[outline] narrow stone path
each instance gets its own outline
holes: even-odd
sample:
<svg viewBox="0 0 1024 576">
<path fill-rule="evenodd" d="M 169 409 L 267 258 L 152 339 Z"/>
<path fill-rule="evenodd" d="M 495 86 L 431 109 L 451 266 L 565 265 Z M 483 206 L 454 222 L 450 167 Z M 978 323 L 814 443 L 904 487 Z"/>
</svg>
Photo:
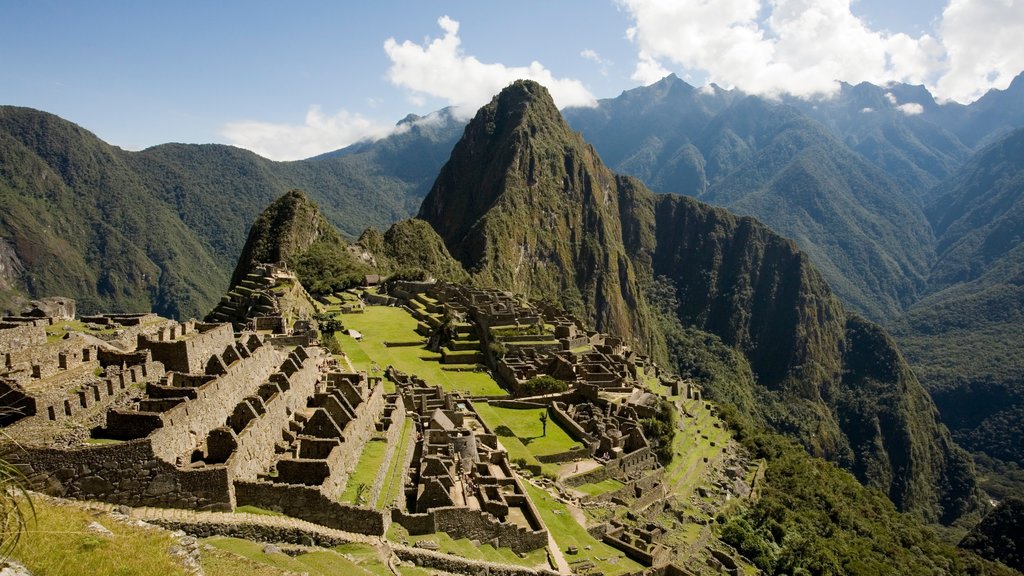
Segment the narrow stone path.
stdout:
<svg viewBox="0 0 1024 576">
<path fill-rule="evenodd" d="M 557 543 L 554 539 L 549 528 L 548 533 L 548 548 L 553 559 L 557 567 L 557 571 L 561 574 L 567 575 L 572 573 L 572 570 L 565 558 Z"/>
</svg>

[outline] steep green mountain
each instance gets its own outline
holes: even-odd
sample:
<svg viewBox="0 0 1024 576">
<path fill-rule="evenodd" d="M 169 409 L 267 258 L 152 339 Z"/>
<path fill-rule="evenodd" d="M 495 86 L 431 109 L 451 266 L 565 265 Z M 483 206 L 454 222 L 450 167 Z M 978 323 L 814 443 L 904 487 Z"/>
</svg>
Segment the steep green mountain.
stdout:
<svg viewBox="0 0 1024 576">
<path fill-rule="evenodd" d="M 939 187 L 936 201 L 927 208 L 938 238 L 938 259 L 932 271 L 929 284 L 933 292 L 912 307 L 893 327 L 916 371 L 931 392 L 958 441 L 971 450 L 1024 466 L 1024 357 L 1019 344 L 1024 341 L 1024 246 L 1021 241 L 1024 226 L 1024 130 L 1018 130 L 978 154 L 954 177 Z"/>
<path fill-rule="evenodd" d="M 252 225 L 231 279 L 231 286 L 237 285 L 260 263 L 284 262 L 293 270 L 305 288 L 313 294 L 329 294 L 357 284 L 371 270 L 354 254 L 335 228 L 326 219 L 315 204 L 301 190 L 292 190 L 271 203 L 259 216 Z"/>
<path fill-rule="evenodd" d="M 961 548 L 971 550 L 985 558 L 998 561 L 1019 571 L 1024 571 L 1024 499 L 1012 498 L 1002 502 L 981 521 L 960 543 Z"/>
<path fill-rule="evenodd" d="M 124 160 L 124 154 L 76 126 L 51 115 L 25 109 L 0 107 L 0 204 L 0 236 L 21 271 L 10 278 L 9 284 L 34 296 L 61 294 L 75 297 L 82 312 L 112 309 L 129 311 L 154 309 L 173 316 L 194 315 L 213 301 L 228 277 L 223 266 L 171 208 L 149 194 L 143 182 Z"/>
<path fill-rule="evenodd" d="M 384 234 L 372 227 L 365 230 L 358 240 L 357 245 L 367 250 L 373 257 L 373 264 L 380 273 L 388 275 L 411 276 L 423 275 L 454 282 L 466 281 L 468 276 L 461 264 L 452 257 L 443 241 L 429 224 L 420 219 L 406 219 L 395 223 Z"/>
<path fill-rule="evenodd" d="M 545 88 L 533 82 L 516 81 L 482 108 L 470 122 L 421 207 L 419 215 L 436 229 L 455 258 L 482 284 L 502 287 L 536 298 L 551 298 L 563 304 L 571 312 L 590 319 L 599 328 L 645 344 L 651 337 L 651 328 L 637 274 L 623 244 L 623 231 L 619 215 L 619 197 L 635 183 L 614 176 L 586 143 L 566 125 Z"/>
<path fill-rule="evenodd" d="M 462 122 L 443 112 L 424 118 L 407 118 L 394 135 L 376 142 L 360 143 L 331 155 L 298 162 L 274 162 L 230 146 L 167 144 L 132 153 L 108 145 L 81 128 L 55 116 L 26 108 L 0 107 L 0 191 L 5 209 L 0 217 L 0 307 L 10 307 L 22 295 L 36 297 L 60 294 L 76 298 L 83 313 L 107 310 L 150 310 L 176 317 L 199 316 L 210 308 L 227 286 L 231 268 L 245 241 L 246 228 L 266 205 L 290 188 L 303 188 L 322 206 L 327 219 L 354 239 L 368 224 L 383 228 L 413 213 L 462 128 Z"/>
<path fill-rule="evenodd" d="M 842 463 L 867 484 L 882 489 L 901 509 L 918 511 L 926 517 L 951 522 L 973 509 L 977 502 L 973 469 L 965 453 L 953 444 L 932 403 L 887 335 L 874 325 L 847 313 L 804 253 L 757 221 L 737 216 L 689 198 L 654 194 L 635 179 L 612 175 L 582 138 L 567 127 L 544 88 L 534 82 L 516 82 L 483 107 L 471 122 L 421 207 L 420 215 L 432 225 L 475 280 L 537 296 L 555 297 L 601 328 L 630 335 L 635 342 L 662 357 L 671 345 L 681 373 L 693 368 L 693 358 L 679 353 L 678 346 L 701 339 L 692 329 L 714 334 L 721 346 L 706 338 L 707 353 L 735 374 L 750 373 L 751 391 L 725 379 L 708 378 L 709 393 L 746 409 L 747 415 L 801 440 L 809 450 Z M 720 347 L 737 351 L 734 357 Z"/>
<path fill-rule="evenodd" d="M 671 75 L 653 85 L 629 91 L 616 99 L 601 101 L 596 109 L 567 109 L 568 121 L 592 142 L 613 168 L 638 176 L 657 191 L 687 194 L 740 213 L 754 216 L 800 245 L 844 301 L 874 320 L 893 317 L 918 297 L 930 265 L 932 240 L 927 221 L 917 205 L 916 195 L 903 190 L 888 174 L 839 140 L 834 133 L 796 107 L 721 89 L 697 90 Z M 625 125 L 644 126 L 643 136 L 621 128 Z"/>
</svg>

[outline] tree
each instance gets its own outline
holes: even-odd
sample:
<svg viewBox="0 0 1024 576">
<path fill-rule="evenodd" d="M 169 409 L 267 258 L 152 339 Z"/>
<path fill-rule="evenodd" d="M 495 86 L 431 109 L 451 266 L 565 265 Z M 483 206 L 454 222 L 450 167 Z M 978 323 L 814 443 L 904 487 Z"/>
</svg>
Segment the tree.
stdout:
<svg viewBox="0 0 1024 576">
<path fill-rule="evenodd" d="M 546 436 L 546 426 L 548 421 L 548 417 L 546 412 L 540 412 L 539 419 L 542 425 L 542 436 Z"/>
</svg>

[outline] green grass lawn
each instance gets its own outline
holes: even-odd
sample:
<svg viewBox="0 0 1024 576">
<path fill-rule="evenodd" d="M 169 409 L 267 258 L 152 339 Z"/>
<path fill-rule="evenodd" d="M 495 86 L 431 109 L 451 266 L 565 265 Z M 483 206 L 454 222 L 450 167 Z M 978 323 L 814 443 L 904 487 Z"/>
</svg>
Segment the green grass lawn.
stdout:
<svg viewBox="0 0 1024 576">
<path fill-rule="evenodd" d="M 375 507 L 380 510 L 386 508 L 403 493 L 406 474 L 406 463 L 408 452 L 412 447 L 409 443 L 410 437 L 415 433 L 415 427 L 412 418 L 408 417 L 403 420 L 403 427 L 395 453 L 389 465 L 389 469 L 385 478 L 385 483 L 378 497 Z"/>
<path fill-rule="evenodd" d="M 359 495 L 359 485 L 365 485 L 363 498 L 368 498 L 375 478 L 381 467 L 389 464 L 385 460 L 386 451 L 388 446 L 386 442 L 380 439 L 375 439 L 365 443 L 359 459 L 352 473 L 349 477 L 345 488 L 339 498 L 340 502 L 366 506 L 368 502 L 356 502 Z"/>
<path fill-rule="evenodd" d="M 529 496 L 539 511 L 545 524 L 569 563 L 581 560 L 589 560 L 596 565 L 596 569 L 608 576 L 642 571 L 645 567 L 627 557 L 623 553 L 593 537 L 573 518 L 566 507 L 545 491 L 527 482 L 525 484 Z M 576 546 L 578 553 L 574 555 L 564 554 L 569 546 Z"/>
<path fill-rule="evenodd" d="M 389 540 L 396 542 L 403 542 L 408 541 L 411 546 L 422 540 L 431 540 L 437 543 L 440 552 L 451 554 L 467 559 L 516 565 L 534 568 L 541 567 L 548 568 L 547 554 L 544 548 L 528 552 L 523 559 L 509 548 L 495 548 L 489 544 L 475 545 L 467 538 L 455 540 L 446 533 L 442 532 L 427 535 L 411 536 L 406 530 L 396 523 L 389 528 L 387 536 Z"/>
<path fill-rule="evenodd" d="M 305 573 L 311 576 L 389 576 L 391 572 L 372 547 L 362 544 L 348 544 L 332 549 L 327 549 L 304 553 L 294 557 L 280 552 L 269 554 L 264 552 L 265 544 L 235 538 L 219 537 L 212 537 L 201 540 L 204 544 L 208 544 L 220 551 L 228 552 L 263 566 L 293 573 Z M 206 570 L 209 576 L 244 576 L 251 573 L 233 570 L 230 563 L 223 567 L 217 562 L 216 571 Z M 204 551 L 204 567 L 206 567 L 206 557 L 208 553 Z"/>
<path fill-rule="evenodd" d="M 492 431 L 496 431 L 499 426 L 507 426 L 534 457 L 565 452 L 577 447 L 582 448 L 582 444 L 576 441 L 556 422 L 549 417 L 545 433 L 539 416 L 547 411 L 543 408 L 531 409 L 516 409 L 496 407 L 484 402 L 475 402 L 474 406 L 480 416 Z"/>
<path fill-rule="evenodd" d="M 624 487 L 626 485 L 612 477 L 599 482 L 582 484 L 574 487 L 572 489 L 578 491 L 590 496 L 595 496 L 615 491 Z"/>
<path fill-rule="evenodd" d="M 404 309 L 396 307 L 368 306 L 363 313 L 338 315 L 346 329 L 355 329 L 363 335 L 362 341 L 356 341 L 345 333 L 338 333 L 337 338 L 357 370 L 368 370 L 374 362 L 382 370 L 390 365 L 403 372 L 417 375 L 431 384 L 440 384 L 447 390 L 467 391 L 471 396 L 502 396 L 508 394 L 486 372 L 445 370 L 440 363 L 431 360 L 441 357 L 418 346 L 386 347 L 384 342 L 409 342 L 423 339 L 415 331 L 417 321 Z"/>
</svg>

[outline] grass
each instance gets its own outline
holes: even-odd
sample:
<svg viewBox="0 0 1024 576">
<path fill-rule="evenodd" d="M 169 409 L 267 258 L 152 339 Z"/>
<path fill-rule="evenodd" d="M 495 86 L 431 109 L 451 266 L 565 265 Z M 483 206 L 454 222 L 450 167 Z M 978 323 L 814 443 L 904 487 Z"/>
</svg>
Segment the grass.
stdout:
<svg viewBox="0 0 1024 576">
<path fill-rule="evenodd" d="M 527 482 L 525 486 L 529 496 L 539 511 L 547 528 L 570 564 L 582 560 L 588 560 L 594 563 L 596 570 L 603 572 L 607 576 L 614 576 L 619 574 L 641 572 L 645 567 L 626 557 L 623 553 L 591 536 L 571 515 L 566 507 L 545 491 Z M 575 546 L 579 552 L 574 555 L 564 554 L 569 546 Z"/>
<path fill-rule="evenodd" d="M 562 453 L 577 447 L 582 448 L 582 444 L 576 441 L 552 418 L 547 419 L 546 435 L 539 416 L 547 412 L 546 408 L 528 409 L 517 409 L 497 407 L 484 402 L 475 402 L 474 406 L 480 416 L 492 431 L 496 431 L 499 426 L 507 426 L 532 455 L 541 456 Z"/>
<path fill-rule="evenodd" d="M 463 391 L 472 396 L 504 396 L 508 394 L 486 372 L 445 370 L 440 363 L 432 360 L 441 357 L 418 346 L 386 347 L 384 342 L 408 342 L 423 339 L 415 331 L 417 321 L 403 308 L 379 306 L 368 306 L 363 313 L 338 315 L 347 329 L 355 329 L 363 335 L 362 341 L 356 341 L 345 333 L 338 333 L 337 338 L 352 362 L 359 369 L 369 370 L 374 363 L 382 369 L 390 365 L 403 372 L 416 375 L 432 385 L 439 384 L 449 391 Z"/>
<path fill-rule="evenodd" d="M 263 567 L 294 573 L 305 573 L 311 576 L 387 576 L 392 573 L 371 546 L 359 544 L 350 544 L 332 549 L 325 549 L 304 553 L 294 557 L 281 553 L 268 554 L 264 552 L 265 544 L 227 537 L 213 537 L 202 540 L 204 544 L 209 544 L 219 551 L 229 553 L 250 561 L 241 563 L 244 568 L 252 562 Z M 207 571 L 209 576 L 248 576 L 250 572 L 236 571 L 229 571 L 214 573 Z M 204 569 L 208 551 L 204 551 Z M 282 572 L 265 572 L 269 574 L 279 574 Z"/>
<path fill-rule="evenodd" d="M 108 516 L 71 506 L 62 506 L 40 499 L 34 499 L 35 520 L 30 519 L 28 529 L 10 556 L 25 565 L 32 574 L 57 576 L 62 575 L 74 576 L 84 573 L 83 568 L 88 567 L 88 573 L 95 576 L 112 576 L 135 575 L 141 576 L 186 575 L 185 569 L 168 554 L 169 548 L 177 543 L 168 532 L 160 529 L 139 527 L 119 522 Z M 95 520 L 112 532 L 114 536 L 105 536 L 87 530 L 87 526 Z"/>
<path fill-rule="evenodd" d="M 586 483 L 573 487 L 573 489 L 590 496 L 595 496 L 612 492 L 622 488 L 626 485 L 613 478 L 609 478 L 602 481 L 594 483 Z"/>
<path fill-rule="evenodd" d="M 403 427 L 395 453 L 390 463 L 383 487 L 374 506 L 378 509 L 387 508 L 399 495 L 403 494 L 406 471 L 406 462 L 408 455 L 410 437 L 414 432 L 414 424 L 412 418 L 406 417 L 403 421 Z"/>
<path fill-rule="evenodd" d="M 369 492 L 377 473 L 381 467 L 387 465 L 385 457 L 388 446 L 386 440 L 374 439 L 365 443 L 359 459 L 352 473 L 347 480 L 346 486 L 338 500 L 342 502 L 366 506 L 367 502 L 356 502 L 359 495 L 359 485 L 365 486 L 364 498 L 369 496 Z"/>
<path fill-rule="evenodd" d="M 269 516 L 284 516 L 283 514 L 255 506 L 251 505 L 245 505 L 235 507 L 235 513 L 245 513 Z"/>
<path fill-rule="evenodd" d="M 721 453 L 730 436 L 724 425 L 704 407 L 704 402 L 688 400 L 682 404 L 694 418 L 684 418 L 684 428 L 676 434 L 673 443 L 674 457 L 667 470 L 665 476 L 669 489 L 673 494 L 682 499 L 688 498 L 697 488 L 703 470 L 706 466 L 703 459 L 713 460 Z"/>
<path fill-rule="evenodd" d="M 429 540 L 438 543 L 438 551 L 458 556 L 465 559 L 509 564 L 534 568 L 541 567 L 548 568 L 547 553 L 544 548 L 532 551 L 521 557 L 509 548 L 495 548 L 489 544 L 474 545 L 468 538 L 454 539 L 444 532 L 414 536 L 409 535 L 406 530 L 397 524 L 392 524 L 387 536 L 389 540 L 396 542 L 408 541 L 411 546 L 420 541 Z"/>
</svg>

